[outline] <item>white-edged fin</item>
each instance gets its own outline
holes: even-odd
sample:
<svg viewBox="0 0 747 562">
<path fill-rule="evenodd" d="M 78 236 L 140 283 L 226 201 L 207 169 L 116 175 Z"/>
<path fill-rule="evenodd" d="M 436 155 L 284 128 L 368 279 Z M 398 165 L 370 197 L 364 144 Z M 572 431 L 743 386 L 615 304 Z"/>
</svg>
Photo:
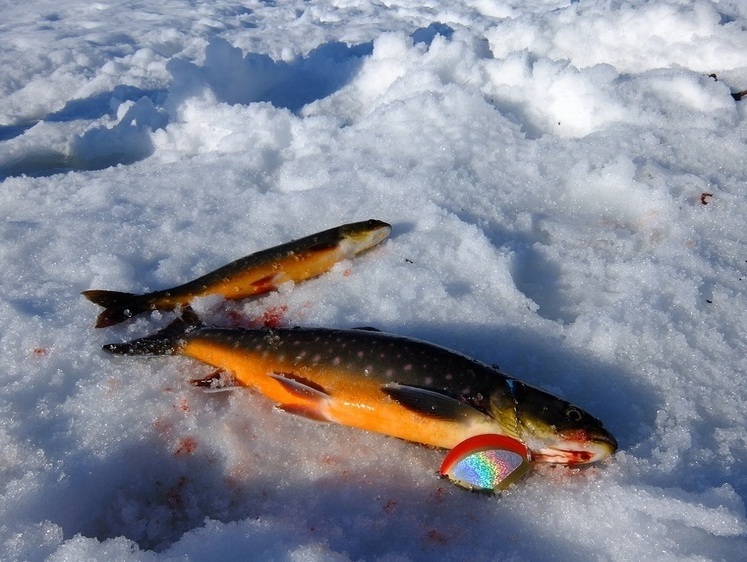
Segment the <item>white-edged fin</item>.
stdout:
<svg viewBox="0 0 747 562">
<path fill-rule="evenodd" d="M 434 390 L 395 383 L 389 383 L 382 386 L 381 390 L 386 394 L 406 408 L 424 415 L 442 420 L 463 421 L 475 415 L 482 416 L 480 412 L 468 405 L 450 396 Z"/>
<path fill-rule="evenodd" d="M 313 420 L 326 422 L 333 421 L 328 415 L 326 406 L 330 395 L 320 386 L 311 381 L 292 373 L 271 373 L 267 375 L 280 384 L 286 392 L 293 397 L 288 403 L 277 404 L 277 409 Z"/>
<path fill-rule="evenodd" d="M 334 421 L 327 416 L 323 411 L 312 404 L 278 404 L 276 408 L 288 413 L 306 418 L 313 421 L 322 422 L 330 422 Z"/>
<path fill-rule="evenodd" d="M 276 373 L 274 372 L 267 375 L 282 385 L 286 391 L 298 397 L 312 401 L 320 401 L 328 399 L 329 395 L 321 386 L 317 385 L 312 382 L 291 373 Z"/>
</svg>

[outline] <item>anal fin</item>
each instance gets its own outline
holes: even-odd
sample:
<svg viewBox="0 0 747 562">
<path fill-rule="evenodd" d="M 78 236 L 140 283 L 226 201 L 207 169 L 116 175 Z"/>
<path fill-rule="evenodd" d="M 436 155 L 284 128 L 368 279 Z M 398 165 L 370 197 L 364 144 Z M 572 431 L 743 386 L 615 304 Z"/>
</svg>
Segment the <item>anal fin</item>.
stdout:
<svg viewBox="0 0 747 562">
<path fill-rule="evenodd" d="M 276 406 L 277 409 L 296 415 L 298 415 L 314 421 L 323 422 L 329 422 L 333 421 L 319 409 L 310 404 L 281 404 Z"/>
<path fill-rule="evenodd" d="M 256 280 L 251 283 L 251 285 L 254 290 L 254 294 L 263 294 L 277 289 L 283 278 L 280 274 L 274 273 L 276 274 L 271 274 Z"/>
<path fill-rule="evenodd" d="M 269 373 L 269 377 L 279 383 L 289 395 L 289 402 L 278 404 L 277 409 L 317 421 L 332 421 L 325 412 L 327 402 L 330 396 L 323 387 L 311 381 L 293 373 Z"/>
</svg>

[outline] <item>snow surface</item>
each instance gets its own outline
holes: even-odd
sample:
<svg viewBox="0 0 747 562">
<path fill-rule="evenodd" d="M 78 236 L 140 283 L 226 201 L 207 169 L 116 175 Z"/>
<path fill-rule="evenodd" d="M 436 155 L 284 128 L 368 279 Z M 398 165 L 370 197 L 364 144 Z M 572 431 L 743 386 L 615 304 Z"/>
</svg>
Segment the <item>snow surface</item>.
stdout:
<svg viewBox="0 0 747 562">
<path fill-rule="evenodd" d="M 0 354 L 0 557 L 21 560 L 506 560 L 743 560 L 747 542 L 747 248 L 747 103 L 729 94 L 747 89 L 747 4 L 740 0 L 430 0 L 426 2 L 350 0 L 100 2 L 34 0 L 4 4 L 0 31 Z M 229 304 L 207 297 L 195 305 L 207 321 L 278 319 L 284 325 L 347 327 L 366 325 L 447 345 L 573 401 L 602 419 L 622 444 L 614 460 L 587 471 L 543 467 L 499 498 L 470 494 L 436 478 L 443 453 L 354 429 L 317 424 L 274 410 L 269 402 L 247 390 L 205 395 L 186 383 L 207 369 L 184 358 L 123 358 L 104 355 L 99 346 L 151 332 L 169 319 L 159 313 L 105 331 L 92 328 L 98 309 L 79 295 L 91 287 L 138 292 L 174 286 L 251 252 L 343 223 L 372 217 L 393 223 L 392 237 L 378 249 L 321 277 L 252 302 Z"/>
</svg>

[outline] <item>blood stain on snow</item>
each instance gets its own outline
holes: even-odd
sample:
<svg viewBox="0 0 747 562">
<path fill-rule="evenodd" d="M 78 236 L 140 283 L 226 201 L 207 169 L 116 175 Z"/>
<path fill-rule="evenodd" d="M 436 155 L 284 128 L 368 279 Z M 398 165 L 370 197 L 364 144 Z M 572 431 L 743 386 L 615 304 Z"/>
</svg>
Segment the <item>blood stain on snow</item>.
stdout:
<svg viewBox="0 0 747 562">
<path fill-rule="evenodd" d="M 267 328 L 275 328 L 280 326 L 284 316 L 288 309 L 287 305 L 277 305 L 279 306 L 274 306 L 268 309 L 263 313 L 261 321 L 263 326 Z"/>
<path fill-rule="evenodd" d="M 192 437 L 187 436 L 181 439 L 173 455 L 190 455 L 196 450 L 197 446 L 197 441 Z"/>
<path fill-rule="evenodd" d="M 258 317 L 248 317 L 236 311 L 229 311 L 227 315 L 230 327 L 235 328 L 276 328 L 281 326 L 288 309 L 287 305 L 284 304 L 280 305 L 272 306 L 267 309 Z"/>
</svg>

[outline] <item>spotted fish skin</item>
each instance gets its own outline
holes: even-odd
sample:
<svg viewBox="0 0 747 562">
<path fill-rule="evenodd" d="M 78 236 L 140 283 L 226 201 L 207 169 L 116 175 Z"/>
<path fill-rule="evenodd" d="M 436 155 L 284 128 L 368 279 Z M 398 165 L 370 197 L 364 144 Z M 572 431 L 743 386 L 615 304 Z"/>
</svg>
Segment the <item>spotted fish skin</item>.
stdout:
<svg viewBox="0 0 747 562">
<path fill-rule="evenodd" d="M 276 289 L 285 282 L 300 282 L 323 274 L 341 260 L 349 259 L 372 248 L 387 238 L 391 231 L 391 225 L 379 220 L 371 220 L 347 224 L 330 229 L 243 257 L 194 280 L 172 288 L 139 295 L 125 292 L 102 290 L 89 290 L 82 293 L 87 299 L 105 308 L 97 319 L 96 328 L 108 327 L 124 321 L 138 314 L 153 310 L 170 310 L 187 305 L 196 297 L 218 294 L 227 299 L 243 299 L 263 294 Z"/>
<path fill-rule="evenodd" d="M 227 329 L 202 327 L 175 334 L 173 330 L 126 343 L 109 344 L 103 348 L 114 354 L 137 355 L 179 354 L 190 357 L 231 373 L 238 384 L 257 389 L 284 410 L 313 419 L 334 422 L 449 450 L 467 438 L 485 434 L 507 435 L 542 449 L 550 446 L 565 452 L 565 457 L 546 456 L 547 462 L 578 464 L 596 461 L 615 452 L 616 443 L 599 421 L 561 399 L 505 375 L 494 368 L 451 350 L 421 341 L 369 330 L 340 330 L 316 328 L 269 329 Z M 517 396 L 530 398 L 534 403 L 525 409 Z M 572 430 L 572 440 L 565 439 L 566 426 Z M 545 409 L 551 413 L 553 419 L 543 419 Z M 564 412 L 573 407 L 573 421 Z M 568 455 L 581 447 L 580 457 Z M 523 419 L 525 410 L 535 417 Z"/>
</svg>

